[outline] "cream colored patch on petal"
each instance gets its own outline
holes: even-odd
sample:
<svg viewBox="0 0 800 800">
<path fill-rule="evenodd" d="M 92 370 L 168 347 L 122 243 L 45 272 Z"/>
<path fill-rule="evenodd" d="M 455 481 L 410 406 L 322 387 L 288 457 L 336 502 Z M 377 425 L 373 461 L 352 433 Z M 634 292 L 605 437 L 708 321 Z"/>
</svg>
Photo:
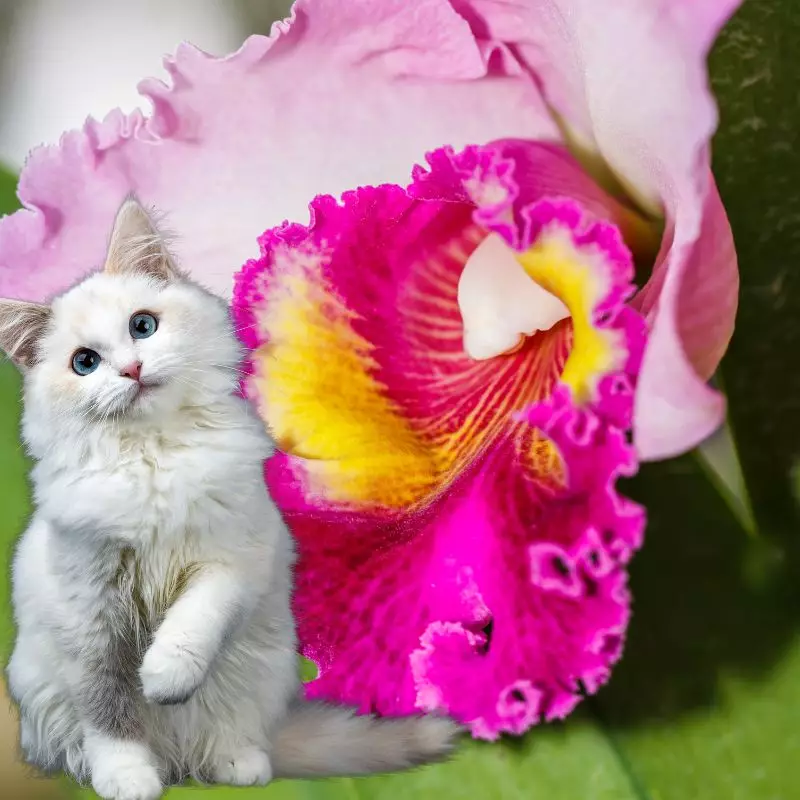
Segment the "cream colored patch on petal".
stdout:
<svg viewBox="0 0 800 800">
<path fill-rule="evenodd" d="M 552 328 L 556 323 L 570 316 L 569 310 L 560 299 L 540 286 L 528 276 L 513 251 L 497 233 L 490 233 L 468 258 L 459 281 L 457 298 L 464 326 L 464 351 L 474 360 L 486 360 L 516 349 L 526 336 Z"/>
</svg>

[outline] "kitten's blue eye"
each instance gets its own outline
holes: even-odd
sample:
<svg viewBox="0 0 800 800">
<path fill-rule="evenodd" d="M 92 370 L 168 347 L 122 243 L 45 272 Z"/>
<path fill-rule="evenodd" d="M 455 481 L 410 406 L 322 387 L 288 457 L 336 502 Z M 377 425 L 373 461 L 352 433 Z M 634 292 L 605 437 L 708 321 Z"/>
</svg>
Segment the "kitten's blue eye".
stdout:
<svg viewBox="0 0 800 800">
<path fill-rule="evenodd" d="M 138 312 L 131 317 L 129 324 L 129 329 L 131 337 L 135 339 L 144 339 L 153 335 L 156 331 L 158 327 L 158 321 L 155 316 L 147 312 Z"/>
<path fill-rule="evenodd" d="M 81 348 L 74 353 L 72 360 L 72 368 L 75 373 L 80 376 L 85 376 L 95 371 L 101 362 L 101 356 L 95 351 L 88 348 Z"/>
</svg>

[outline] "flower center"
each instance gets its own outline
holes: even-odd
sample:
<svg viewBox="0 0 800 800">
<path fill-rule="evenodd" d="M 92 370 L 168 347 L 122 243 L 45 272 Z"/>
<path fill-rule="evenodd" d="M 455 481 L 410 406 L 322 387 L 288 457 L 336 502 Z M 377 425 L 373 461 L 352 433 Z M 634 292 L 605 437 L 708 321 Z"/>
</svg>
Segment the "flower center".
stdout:
<svg viewBox="0 0 800 800">
<path fill-rule="evenodd" d="M 540 234 L 533 246 L 523 253 L 515 252 L 498 234 L 490 233 L 468 258 L 459 280 L 458 303 L 463 323 L 463 343 L 465 353 L 474 360 L 482 361 L 515 352 L 525 340 L 538 332 L 548 330 L 561 320 L 571 318 L 573 330 L 573 344 L 560 379 L 572 388 L 577 401 L 584 402 L 592 397 L 598 378 L 619 367 L 624 350 L 617 340 L 615 331 L 603 329 L 599 304 L 608 295 L 610 284 L 604 260 L 594 246 L 579 247 L 562 231 L 554 230 Z"/>
<path fill-rule="evenodd" d="M 529 278 L 515 253 L 497 233 L 490 233 L 473 252 L 467 260 L 458 284 L 458 303 L 464 326 L 463 338 L 465 351 L 471 358 L 480 361 L 516 351 L 526 338 L 540 331 L 548 330 L 561 320 L 570 316 L 569 310 L 560 299 Z"/>
</svg>

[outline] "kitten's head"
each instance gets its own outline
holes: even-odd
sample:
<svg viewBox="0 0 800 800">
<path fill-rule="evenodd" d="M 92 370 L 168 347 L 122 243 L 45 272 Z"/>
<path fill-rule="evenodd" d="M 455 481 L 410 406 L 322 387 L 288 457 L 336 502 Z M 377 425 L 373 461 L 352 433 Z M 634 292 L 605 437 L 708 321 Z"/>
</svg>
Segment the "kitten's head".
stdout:
<svg viewBox="0 0 800 800">
<path fill-rule="evenodd" d="M 234 391 L 240 352 L 225 303 L 178 273 L 162 238 L 140 204 L 132 199 L 125 202 L 116 216 L 104 267 L 47 305 L 0 300 L 0 346 L 23 371 L 26 387 L 26 406 L 55 434 L 62 426 L 82 426 L 124 421 L 157 420 L 184 407 L 202 406 Z"/>
</svg>

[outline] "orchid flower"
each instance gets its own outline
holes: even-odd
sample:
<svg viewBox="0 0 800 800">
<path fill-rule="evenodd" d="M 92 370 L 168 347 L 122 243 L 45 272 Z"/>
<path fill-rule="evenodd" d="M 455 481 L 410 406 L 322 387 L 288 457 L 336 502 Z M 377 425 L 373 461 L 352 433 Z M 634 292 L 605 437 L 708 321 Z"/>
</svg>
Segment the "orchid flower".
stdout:
<svg viewBox="0 0 800 800">
<path fill-rule="evenodd" d="M 596 691 L 620 652 L 629 611 L 624 566 L 642 539 L 643 511 L 617 494 L 613 483 L 643 459 L 668 457 L 694 446 L 720 425 L 724 402 L 707 384 L 731 336 L 739 283 L 731 233 L 710 169 L 709 142 L 718 120 L 704 65 L 708 49 L 739 0 L 607 0 L 600 13 L 591 0 L 297 0 L 289 19 L 225 59 L 214 59 L 185 44 L 166 63 L 172 85 L 148 79 L 139 88 L 153 102 L 153 115 L 114 113 L 32 153 L 19 182 L 24 209 L 0 222 L 0 294 L 39 301 L 100 264 L 115 209 L 129 192 L 167 213 L 178 259 L 193 276 L 230 298 L 237 268 L 235 311 L 252 352 L 246 388 L 286 453 L 268 464 L 268 479 L 300 542 L 297 603 L 301 640 L 321 669 L 308 691 L 391 714 L 439 707 L 470 723 L 475 734 L 489 739 L 569 712 L 583 692 Z"/>
<path fill-rule="evenodd" d="M 625 565 L 642 538 L 644 510 L 615 493 L 615 478 L 635 472 L 636 457 L 626 438 L 644 341 L 645 321 L 624 303 L 634 292 L 632 258 L 616 228 L 591 216 L 592 198 L 551 199 L 537 167 L 555 157 L 549 147 L 517 140 L 462 151 L 436 150 L 408 188 L 385 185 L 314 199 L 310 226 L 287 224 L 265 232 L 261 259 L 251 260 L 237 278 L 233 307 L 245 342 L 252 349 L 251 375 L 244 385 L 284 451 L 268 463 L 268 483 L 301 545 L 295 606 L 304 654 L 318 665 L 320 676 L 306 687 L 311 696 L 340 698 L 381 714 L 442 710 L 469 724 L 476 737 L 495 738 L 500 732 L 521 733 L 540 719 L 563 717 L 608 678 L 609 664 L 619 657 L 629 610 Z M 520 273 L 526 334 L 500 355 L 478 360 L 468 354 L 460 302 L 466 271 L 490 268 L 501 290 Z"/>
</svg>

